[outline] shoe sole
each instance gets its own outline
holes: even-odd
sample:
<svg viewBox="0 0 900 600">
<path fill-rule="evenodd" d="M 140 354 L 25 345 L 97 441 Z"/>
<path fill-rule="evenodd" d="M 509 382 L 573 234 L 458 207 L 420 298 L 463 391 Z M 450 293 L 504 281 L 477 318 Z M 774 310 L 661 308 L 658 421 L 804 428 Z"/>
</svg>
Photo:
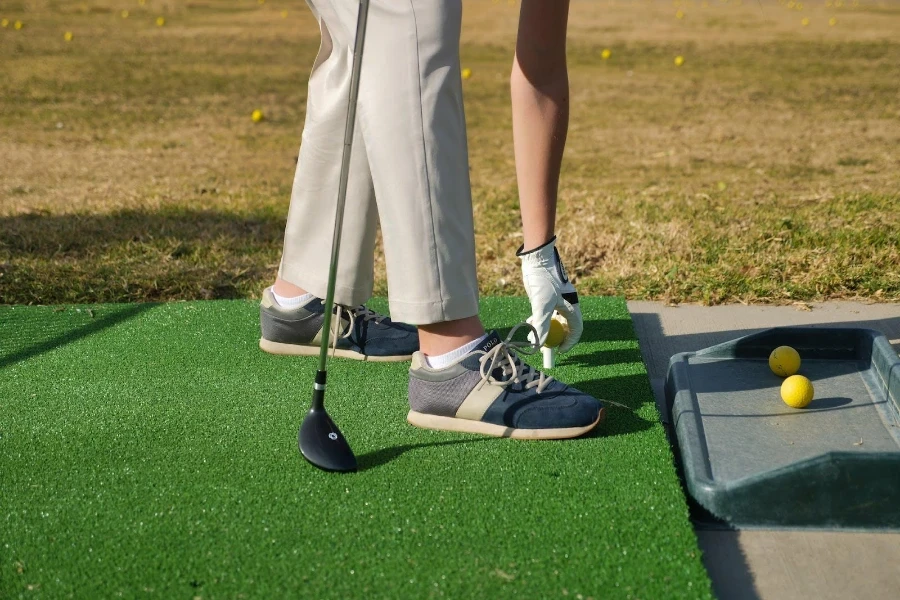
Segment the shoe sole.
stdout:
<svg viewBox="0 0 900 600">
<path fill-rule="evenodd" d="M 433 415 L 412 411 L 408 412 L 407 421 L 417 427 L 429 429 L 480 434 L 498 437 L 517 439 L 565 439 L 577 437 L 590 431 L 605 419 L 606 408 L 602 407 L 596 420 L 591 424 L 579 427 L 548 429 L 520 429 L 507 427 L 484 422 L 451 417 Z"/>
<path fill-rule="evenodd" d="M 320 347 L 295 344 L 288 344 L 275 342 L 261 338 L 259 344 L 260 349 L 268 353 L 277 355 L 300 356 L 318 356 L 320 352 Z M 359 353 L 351 350 L 337 349 L 329 349 L 329 354 L 339 358 L 344 358 L 363 361 L 376 362 L 398 362 L 411 360 L 413 355 L 372 356 Z"/>
</svg>

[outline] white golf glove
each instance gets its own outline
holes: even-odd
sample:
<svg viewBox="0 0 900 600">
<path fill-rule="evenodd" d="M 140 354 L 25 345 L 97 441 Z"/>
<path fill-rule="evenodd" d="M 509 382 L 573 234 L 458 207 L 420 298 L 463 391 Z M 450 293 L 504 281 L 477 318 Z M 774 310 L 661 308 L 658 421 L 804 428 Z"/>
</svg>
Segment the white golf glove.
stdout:
<svg viewBox="0 0 900 600">
<path fill-rule="evenodd" d="M 556 236 L 548 242 L 532 251 L 523 252 L 524 246 L 519 248 L 516 255 L 522 259 L 523 282 L 532 307 L 532 316 L 526 320 L 537 330 L 541 345 L 546 340 L 554 310 L 559 312 L 566 320 L 569 332 L 557 350 L 561 353 L 565 353 L 579 341 L 583 331 L 583 321 L 575 288 L 570 281 L 555 246 Z"/>
</svg>

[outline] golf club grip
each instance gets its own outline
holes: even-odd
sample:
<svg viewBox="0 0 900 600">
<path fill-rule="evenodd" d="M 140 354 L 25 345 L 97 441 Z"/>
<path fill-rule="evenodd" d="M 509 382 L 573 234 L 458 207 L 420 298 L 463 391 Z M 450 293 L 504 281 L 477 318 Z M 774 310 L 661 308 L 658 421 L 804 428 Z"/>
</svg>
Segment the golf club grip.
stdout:
<svg viewBox="0 0 900 600">
<path fill-rule="evenodd" d="M 336 279 L 348 178 L 349 174 L 350 156 L 354 132 L 361 66 L 367 21 L 369 0 L 360 0 L 351 76 L 350 89 L 338 194 L 328 282 L 326 297 L 322 339 L 319 360 L 319 371 L 325 371 L 328 347 L 331 335 L 331 324 L 334 302 L 334 294 Z"/>
</svg>

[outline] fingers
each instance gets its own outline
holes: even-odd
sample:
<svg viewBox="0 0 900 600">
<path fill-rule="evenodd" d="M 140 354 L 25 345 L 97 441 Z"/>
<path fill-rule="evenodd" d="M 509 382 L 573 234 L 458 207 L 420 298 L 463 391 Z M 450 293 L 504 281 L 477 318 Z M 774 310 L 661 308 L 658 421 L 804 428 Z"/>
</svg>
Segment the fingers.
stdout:
<svg viewBox="0 0 900 600">
<path fill-rule="evenodd" d="M 558 296 L 551 277 L 544 270 L 533 270 L 523 268 L 523 279 L 532 309 L 532 316 L 526 320 L 537 330 L 539 338 L 535 343 L 542 344 L 548 335 L 550 322 Z"/>
<path fill-rule="evenodd" d="M 572 304 L 564 300 L 557 305 L 556 310 L 567 320 L 568 326 L 568 333 L 557 350 L 561 353 L 565 353 L 578 343 L 583 333 L 583 320 L 579 304 Z"/>
</svg>

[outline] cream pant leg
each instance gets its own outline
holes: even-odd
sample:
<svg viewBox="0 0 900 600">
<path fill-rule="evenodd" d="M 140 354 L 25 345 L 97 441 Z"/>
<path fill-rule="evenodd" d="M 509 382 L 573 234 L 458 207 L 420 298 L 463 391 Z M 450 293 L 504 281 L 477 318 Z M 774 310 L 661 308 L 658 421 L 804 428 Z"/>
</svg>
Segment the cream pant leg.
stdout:
<svg viewBox="0 0 900 600">
<path fill-rule="evenodd" d="M 478 313 L 473 219 L 459 57 L 462 0 L 371 0 L 362 64 L 355 134 L 353 143 L 335 298 L 339 304 L 358 305 L 370 299 L 373 286 L 373 258 L 377 225 L 380 220 L 384 244 L 392 318 L 414 324 L 427 324 L 469 317 Z M 289 212 L 279 276 L 323 298 L 326 292 L 359 2 L 351 0 L 307 0 L 321 27 L 322 43 L 309 80 L 307 112 Z"/>
</svg>

